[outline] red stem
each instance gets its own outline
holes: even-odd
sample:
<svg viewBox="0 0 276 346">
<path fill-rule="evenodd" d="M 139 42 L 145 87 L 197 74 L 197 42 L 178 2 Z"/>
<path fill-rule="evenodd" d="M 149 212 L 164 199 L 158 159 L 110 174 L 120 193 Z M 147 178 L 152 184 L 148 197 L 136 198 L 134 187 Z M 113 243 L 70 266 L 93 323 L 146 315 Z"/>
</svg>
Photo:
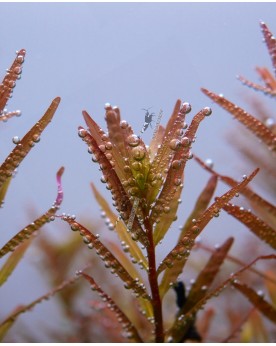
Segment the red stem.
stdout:
<svg viewBox="0 0 276 346">
<path fill-rule="evenodd" d="M 149 245 L 147 248 L 148 261 L 149 265 L 148 277 L 150 285 L 152 298 L 152 304 L 155 322 L 155 342 L 161 343 L 164 342 L 163 320 L 162 311 L 162 305 L 160 296 L 159 291 L 158 280 L 156 268 L 155 249 L 155 244 L 154 246 L 152 227 L 150 223 L 148 218 L 145 218 L 145 228 L 146 228 L 149 241 Z"/>
</svg>

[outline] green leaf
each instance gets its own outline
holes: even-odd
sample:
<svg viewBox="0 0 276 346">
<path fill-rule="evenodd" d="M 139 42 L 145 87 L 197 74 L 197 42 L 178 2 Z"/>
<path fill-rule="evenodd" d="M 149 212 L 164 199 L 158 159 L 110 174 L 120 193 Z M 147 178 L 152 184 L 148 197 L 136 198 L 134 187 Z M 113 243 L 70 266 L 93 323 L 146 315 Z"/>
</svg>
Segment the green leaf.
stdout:
<svg viewBox="0 0 276 346">
<path fill-rule="evenodd" d="M 0 286 L 4 284 L 4 283 L 12 273 L 24 255 L 25 252 L 31 243 L 32 239 L 29 239 L 29 240 L 25 242 L 16 248 L 16 249 L 8 258 L 0 270 Z"/>
<path fill-rule="evenodd" d="M 97 144 L 95 140 L 86 130 L 79 126 L 79 133 L 83 141 L 90 147 L 99 163 L 103 174 L 108 186 L 111 190 L 112 195 L 114 200 L 117 205 L 117 209 L 125 223 L 127 224 L 132 214 L 132 204 L 129 197 L 124 188 L 119 178 L 110 162 Z M 136 215 L 135 215 L 133 219 L 133 225 L 130 230 L 132 235 L 133 239 L 138 240 L 145 246 L 149 244 L 146 234 L 142 228 Z"/>
<path fill-rule="evenodd" d="M 5 197 L 10 183 L 12 178 L 13 177 L 9 177 L 3 184 L 1 188 L 0 189 L 0 206 L 3 206 L 4 200 Z"/>
<path fill-rule="evenodd" d="M 116 216 L 112 211 L 109 206 L 107 202 L 97 189 L 93 183 L 91 183 L 92 190 L 97 201 L 100 206 L 105 213 L 106 217 L 110 220 L 111 224 L 115 225 L 115 230 L 125 248 L 127 246 L 128 251 L 135 260 L 147 270 L 148 268 L 148 264 L 147 260 L 143 254 L 141 250 L 137 244 L 137 242 L 132 239 L 124 223 L 120 222 Z"/>
</svg>

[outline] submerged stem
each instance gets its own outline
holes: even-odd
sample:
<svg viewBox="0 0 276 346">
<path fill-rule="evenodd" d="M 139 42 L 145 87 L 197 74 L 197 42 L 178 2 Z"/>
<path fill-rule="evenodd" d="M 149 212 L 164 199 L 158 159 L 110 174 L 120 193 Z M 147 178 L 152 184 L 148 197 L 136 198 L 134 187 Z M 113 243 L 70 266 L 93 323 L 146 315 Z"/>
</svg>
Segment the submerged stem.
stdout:
<svg viewBox="0 0 276 346">
<path fill-rule="evenodd" d="M 149 246 L 147 247 L 147 251 L 149 267 L 148 275 L 152 298 L 151 302 L 152 304 L 154 316 L 155 326 L 155 342 L 164 342 L 163 320 L 162 311 L 162 305 L 159 290 L 157 272 L 156 267 L 155 248 L 153 239 L 153 235 L 152 226 L 150 222 L 148 216 L 145 219 L 145 225 L 149 242 Z"/>
</svg>

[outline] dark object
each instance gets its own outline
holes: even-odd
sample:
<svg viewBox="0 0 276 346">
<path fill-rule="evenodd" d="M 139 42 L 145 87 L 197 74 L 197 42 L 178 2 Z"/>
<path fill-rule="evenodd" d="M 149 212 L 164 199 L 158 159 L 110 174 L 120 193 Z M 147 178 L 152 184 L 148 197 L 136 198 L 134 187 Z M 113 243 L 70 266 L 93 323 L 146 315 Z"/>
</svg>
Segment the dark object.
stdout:
<svg viewBox="0 0 276 346">
<path fill-rule="evenodd" d="M 176 293 L 176 303 L 179 308 L 179 309 L 183 309 L 187 300 L 186 295 L 186 291 L 184 283 L 180 281 L 173 285 L 173 287 Z M 189 327 L 179 342 L 184 342 L 187 340 L 201 341 L 202 339 L 197 330 L 195 324 L 196 318 L 194 318 L 194 319 Z"/>
<path fill-rule="evenodd" d="M 146 111 L 145 117 L 145 121 L 142 129 L 140 132 L 142 133 L 147 129 L 149 125 L 152 127 L 151 122 L 152 124 L 153 118 L 156 115 L 153 113 L 149 113 L 149 110 L 150 108 L 147 109 L 142 109 L 145 111 Z"/>
</svg>

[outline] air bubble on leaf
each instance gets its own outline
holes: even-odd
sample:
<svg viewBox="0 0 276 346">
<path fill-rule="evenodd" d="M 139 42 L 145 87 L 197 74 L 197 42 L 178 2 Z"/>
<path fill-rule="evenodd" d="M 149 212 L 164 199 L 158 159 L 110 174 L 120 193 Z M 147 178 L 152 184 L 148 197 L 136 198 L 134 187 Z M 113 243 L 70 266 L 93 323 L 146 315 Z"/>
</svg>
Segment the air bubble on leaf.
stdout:
<svg viewBox="0 0 276 346">
<path fill-rule="evenodd" d="M 258 296 L 263 297 L 264 297 L 264 292 L 262 290 L 258 290 L 257 292 Z"/>
<path fill-rule="evenodd" d="M 107 150 L 111 150 L 113 146 L 111 142 L 107 142 L 105 145 L 105 149 Z"/>
<path fill-rule="evenodd" d="M 174 180 L 174 185 L 179 186 L 181 185 L 181 179 L 177 178 Z M 180 203 L 181 203 L 181 199 L 180 202 L 179 201 L 178 199 L 178 203 Z"/>
<path fill-rule="evenodd" d="M 134 148 L 133 147 L 132 152 L 133 156 L 135 160 L 140 161 L 144 159 L 145 157 L 145 148 L 141 146 L 138 146 Z"/>
<path fill-rule="evenodd" d="M 99 145 L 99 149 L 104 153 L 106 150 L 106 148 L 104 144 L 100 144 L 102 145 Z"/>
<path fill-rule="evenodd" d="M 14 136 L 12 139 L 12 140 L 14 144 L 18 144 L 20 142 L 20 138 L 18 136 Z"/>
<path fill-rule="evenodd" d="M 184 147 L 188 147 L 191 143 L 189 138 L 187 137 L 183 137 L 181 141 L 181 143 Z"/>
<path fill-rule="evenodd" d="M 137 135 L 133 134 L 134 135 L 130 135 L 127 139 L 127 144 L 128 142 L 129 146 L 134 147 L 138 146 L 140 143 L 140 139 Z"/>
<path fill-rule="evenodd" d="M 103 175 L 100 180 L 101 180 L 102 183 L 106 183 L 107 181 L 105 177 Z"/>
<path fill-rule="evenodd" d="M 78 134 L 80 138 L 84 138 L 86 135 L 86 130 L 84 129 L 79 129 L 78 132 Z"/>
<path fill-rule="evenodd" d="M 169 145 L 170 149 L 175 150 L 177 150 L 180 146 L 180 141 L 176 139 L 174 139 L 170 141 Z"/>
<path fill-rule="evenodd" d="M 22 55 L 18 55 L 16 59 L 17 62 L 21 64 L 24 62 L 24 56 Z"/>
<path fill-rule="evenodd" d="M 110 103 L 105 103 L 104 108 L 106 110 L 111 110 L 112 108 Z"/>
<path fill-rule="evenodd" d="M 172 163 L 172 168 L 177 169 L 179 169 L 181 165 L 181 161 L 179 160 L 174 160 Z"/>
<path fill-rule="evenodd" d="M 79 228 L 78 224 L 74 223 L 72 223 L 71 226 L 71 230 L 74 231 L 79 231 L 80 228 Z"/>
<path fill-rule="evenodd" d="M 181 111 L 187 114 L 188 113 L 190 112 L 192 108 L 191 109 L 191 105 L 187 102 L 183 103 L 182 106 Z"/>
<path fill-rule="evenodd" d="M 208 158 L 204 161 L 204 162 L 207 167 L 212 169 L 214 167 L 214 163 L 212 159 Z"/>
<path fill-rule="evenodd" d="M 265 124 L 268 128 L 272 128 L 275 124 L 275 120 L 272 118 L 268 118 L 265 120 Z"/>
<path fill-rule="evenodd" d="M 204 115 L 206 116 L 210 116 L 212 113 L 212 109 L 210 107 L 206 107 L 202 110 L 204 111 Z"/>
<path fill-rule="evenodd" d="M 189 160 L 193 158 L 193 153 L 191 152 L 189 152 L 187 158 L 188 160 L 189 158 Z"/>
<path fill-rule="evenodd" d="M 140 162 L 135 162 L 131 165 L 134 170 L 137 171 L 141 170 L 142 166 Z"/>
<path fill-rule="evenodd" d="M 120 127 L 123 129 L 126 129 L 128 126 L 128 122 L 124 120 L 123 119 L 120 123 Z"/>
<path fill-rule="evenodd" d="M 40 136 L 38 134 L 34 134 L 32 140 L 36 143 L 38 143 L 40 140 Z"/>
</svg>

